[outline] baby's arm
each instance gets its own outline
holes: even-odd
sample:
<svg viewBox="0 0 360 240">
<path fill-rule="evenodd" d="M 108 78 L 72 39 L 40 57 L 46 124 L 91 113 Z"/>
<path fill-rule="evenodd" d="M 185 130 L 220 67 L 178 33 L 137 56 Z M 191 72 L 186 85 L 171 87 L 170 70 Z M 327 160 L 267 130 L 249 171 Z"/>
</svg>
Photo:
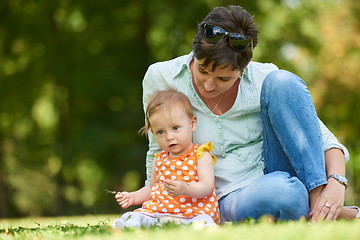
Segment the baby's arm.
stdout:
<svg viewBox="0 0 360 240">
<path fill-rule="evenodd" d="M 148 200 L 149 200 L 150 196 L 151 187 L 149 186 L 144 186 L 144 187 L 134 192 L 118 192 L 115 196 L 115 198 L 119 204 L 122 208 L 127 208 L 133 205 L 139 205 Z"/>
<path fill-rule="evenodd" d="M 115 196 L 115 198 L 120 206 L 123 208 L 127 208 L 133 205 L 139 205 L 146 201 L 150 199 L 151 192 L 151 188 L 155 183 L 156 178 L 155 174 L 155 160 L 153 163 L 153 168 L 152 175 L 150 181 L 150 187 L 149 185 L 142 188 L 136 191 L 132 192 L 118 192 Z"/>
<path fill-rule="evenodd" d="M 193 182 L 188 184 L 184 182 L 180 181 L 175 181 L 165 180 L 165 186 L 170 196 L 176 196 L 183 195 L 196 198 L 203 198 L 209 196 L 212 192 L 214 188 L 215 183 L 214 174 L 214 166 L 212 158 L 209 152 L 204 152 L 204 156 L 199 159 L 197 169 L 199 181 L 197 182 Z"/>
</svg>

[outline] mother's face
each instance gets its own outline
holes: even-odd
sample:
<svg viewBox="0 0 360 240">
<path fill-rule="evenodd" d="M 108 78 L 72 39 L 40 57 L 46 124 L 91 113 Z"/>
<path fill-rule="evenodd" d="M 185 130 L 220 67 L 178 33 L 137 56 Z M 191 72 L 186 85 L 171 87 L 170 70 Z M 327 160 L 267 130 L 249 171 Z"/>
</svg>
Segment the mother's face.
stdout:
<svg viewBox="0 0 360 240">
<path fill-rule="evenodd" d="M 220 95 L 230 89 L 234 84 L 241 74 L 240 70 L 233 70 L 232 66 L 219 65 L 213 72 L 212 69 L 213 63 L 209 64 L 206 68 L 200 65 L 203 63 L 204 59 L 199 60 L 194 57 L 194 61 L 191 63 L 190 68 L 192 72 L 193 81 L 196 86 L 195 86 L 201 95 L 206 98 L 214 98 Z"/>
</svg>

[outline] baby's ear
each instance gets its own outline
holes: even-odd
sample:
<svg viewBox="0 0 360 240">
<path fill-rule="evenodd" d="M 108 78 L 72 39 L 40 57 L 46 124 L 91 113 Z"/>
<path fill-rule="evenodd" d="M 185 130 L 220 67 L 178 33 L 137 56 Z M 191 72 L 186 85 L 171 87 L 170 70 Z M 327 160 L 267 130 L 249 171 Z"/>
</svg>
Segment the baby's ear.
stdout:
<svg viewBox="0 0 360 240">
<path fill-rule="evenodd" d="M 194 114 L 191 120 L 192 128 L 193 133 L 196 129 L 197 127 L 197 118 Z"/>
</svg>

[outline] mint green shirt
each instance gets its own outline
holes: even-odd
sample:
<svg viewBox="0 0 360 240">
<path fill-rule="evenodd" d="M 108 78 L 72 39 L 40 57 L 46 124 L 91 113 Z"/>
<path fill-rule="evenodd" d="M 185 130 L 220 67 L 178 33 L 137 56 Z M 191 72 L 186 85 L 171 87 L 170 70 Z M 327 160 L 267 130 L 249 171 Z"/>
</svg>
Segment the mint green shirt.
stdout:
<svg viewBox="0 0 360 240">
<path fill-rule="evenodd" d="M 150 66 L 147 71 L 143 80 L 143 98 L 144 112 L 150 96 L 157 91 L 171 88 L 184 93 L 188 96 L 191 102 L 198 120 L 198 127 L 193 136 L 194 143 L 201 144 L 211 141 L 214 147 L 212 154 L 216 155 L 217 161 L 215 169 L 216 193 L 219 199 L 223 196 L 233 191 L 246 186 L 263 175 L 264 166 L 262 145 L 263 147 L 262 124 L 260 112 L 260 96 L 262 83 L 267 74 L 279 68 L 273 64 L 265 63 L 251 62 L 246 69 L 239 86 L 237 97 L 234 104 L 229 111 L 220 116 L 214 115 L 197 94 L 193 85 L 189 65 L 193 57 L 193 52 L 188 55 L 184 55 L 169 61 L 155 63 Z M 319 119 L 321 128 L 325 150 L 332 148 L 339 148 L 343 150 L 346 160 L 350 158 L 347 150 L 326 127 Z M 152 163 L 154 159 L 154 154 L 161 151 L 153 135 L 149 132 L 149 148 L 146 159 L 147 179 L 147 185 L 151 177 Z"/>
</svg>

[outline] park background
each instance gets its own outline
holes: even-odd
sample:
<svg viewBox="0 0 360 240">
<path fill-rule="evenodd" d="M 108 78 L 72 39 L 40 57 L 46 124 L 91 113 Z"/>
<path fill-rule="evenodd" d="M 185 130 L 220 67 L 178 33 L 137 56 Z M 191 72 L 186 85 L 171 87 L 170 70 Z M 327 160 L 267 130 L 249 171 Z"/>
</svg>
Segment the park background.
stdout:
<svg viewBox="0 0 360 240">
<path fill-rule="evenodd" d="M 170 59 L 190 52 L 197 25 L 213 7 L 234 4 L 241 5 L 253 15 L 260 28 L 259 44 L 254 51 L 254 61 L 273 62 L 281 68 L 297 73 L 308 85 L 320 117 L 328 127 L 348 149 L 351 157 L 347 165 L 347 174 L 351 186 L 347 189 L 346 204 L 360 204 L 360 76 L 360 6 L 357 0 L 257 0 L 239 1 L 191 0 L 172 1 L 162 0 L 106 0 L 102 1 L 40 0 L 1 0 L 0 8 L 0 217 L 48 216 L 117 213 L 123 212 L 111 196 L 103 190 L 135 190 L 143 185 L 145 178 L 145 155 L 147 148 L 147 140 L 136 133 L 142 127 L 144 118 L 141 101 L 142 93 L 141 84 L 143 76 L 149 64 Z"/>
</svg>

